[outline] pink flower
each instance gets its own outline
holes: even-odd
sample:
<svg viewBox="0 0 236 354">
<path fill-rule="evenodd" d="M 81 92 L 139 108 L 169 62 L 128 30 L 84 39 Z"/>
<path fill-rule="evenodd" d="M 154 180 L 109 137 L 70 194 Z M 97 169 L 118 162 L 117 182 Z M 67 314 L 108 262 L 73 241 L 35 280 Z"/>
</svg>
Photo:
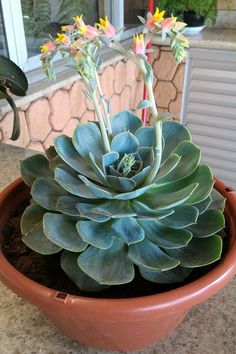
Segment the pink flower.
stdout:
<svg viewBox="0 0 236 354">
<path fill-rule="evenodd" d="M 140 55 L 140 54 L 143 55 L 145 54 L 145 48 L 146 50 L 145 46 L 143 34 L 135 34 L 133 37 L 133 41 L 132 48 L 135 54 Z"/>
<path fill-rule="evenodd" d="M 148 30 L 151 31 L 157 28 L 157 24 L 161 22 L 163 19 L 163 18 L 165 11 L 161 11 L 161 13 L 158 8 L 156 8 L 155 13 L 148 18 L 147 21 L 145 25 Z"/>
<path fill-rule="evenodd" d="M 100 23 L 97 23 L 98 28 L 100 28 L 105 36 L 108 38 L 112 38 L 114 37 L 116 33 L 115 29 L 111 24 L 108 19 L 106 15 L 105 19 L 100 18 Z"/>
<path fill-rule="evenodd" d="M 162 21 L 161 22 L 161 28 L 166 32 L 171 31 L 169 30 L 173 29 L 174 26 L 176 22 L 177 18 L 178 17 L 170 17 L 168 18 L 167 18 Z"/>
<path fill-rule="evenodd" d="M 97 35 L 98 37 L 98 33 L 96 28 L 92 26 L 88 25 L 84 25 L 79 28 L 79 32 L 84 35 L 84 36 L 90 40 L 93 40 Z"/>
<path fill-rule="evenodd" d="M 54 42 L 53 41 L 49 41 L 44 44 L 45 45 L 40 46 L 41 50 L 42 53 L 53 52 L 56 48 L 56 46 Z"/>
</svg>

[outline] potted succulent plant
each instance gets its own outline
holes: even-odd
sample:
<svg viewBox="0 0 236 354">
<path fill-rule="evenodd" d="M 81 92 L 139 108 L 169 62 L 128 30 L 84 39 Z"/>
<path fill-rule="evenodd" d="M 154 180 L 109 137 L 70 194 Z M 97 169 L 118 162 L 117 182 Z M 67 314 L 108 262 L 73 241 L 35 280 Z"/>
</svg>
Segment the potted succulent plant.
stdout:
<svg viewBox="0 0 236 354">
<path fill-rule="evenodd" d="M 155 342 L 165 336 L 178 325 L 192 306 L 210 296 L 223 286 L 232 277 L 236 270 L 235 228 L 233 219 L 236 215 L 235 194 L 219 181 L 213 190 L 214 181 L 210 167 L 200 164 L 200 150 L 192 143 L 189 131 L 179 123 L 167 120 L 171 115 L 159 115 L 153 93 L 153 71 L 146 59 L 145 46 L 154 33 L 161 33 L 163 38 L 169 36 L 174 57 L 179 62 L 185 58 L 188 41 L 181 32 L 185 25 L 174 18 L 164 18 L 164 13 L 156 9 L 156 13 L 147 15 L 147 20 L 141 19 L 144 24 L 144 32 L 134 36 L 131 49 L 127 50 L 119 43 L 115 29 L 105 17 L 95 28 L 85 24 L 81 15 L 74 18 L 74 24 L 66 26 L 56 39 L 51 39 L 42 46 L 42 67 L 50 78 L 54 78 L 52 59 L 58 51 L 71 60 L 85 85 L 85 95 L 94 105 L 98 121 L 77 125 L 72 138 L 62 135 L 55 139 L 54 146 L 46 150 L 46 156 L 36 155 L 21 162 L 21 172 L 24 182 L 29 186 L 32 199 L 21 219 L 22 240 L 29 248 L 45 256 L 59 254 L 62 269 L 80 290 L 80 297 L 45 287 L 30 280 L 10 266 L 4 255 L 0 256 L 0 275 L 3 282 L 16 292 L 45 311 L 53 322 L 68 335 L 82 343 L 110 350 L 134 350 Z M 120 52 L 126 58 L 136 63 L 147 87 L 148 99 L 140 102 L 137 109 L 151 107 L 153 125 L 144 127 L 140 119 L 134 112 L 124 111 L 109 118 L 109 104 L 103 94 L 98 75 L 99 63 L 99 48 L 107 46 Z M 29 192 L 25 185 L 19 180 L 1 194 L 2 211 L 1 215 L 2 223 L 6 221 L 10 198 L 15 204 Z M 225 225 L 223 212 L 225 197 L 227 201 L 226 213 L 230 230 L 230 248 L 219 263 L 207 273 L 207 266 L 221 260 L 223 241 L 218 234 Z M 157 284 L 155 295 L 151 290 L 146 296 L 134 295 L 148 284 Z M 198 267 L 204 271 L 199 279 L 190 277 Z M 169 291 L 163 291 L 162 284 L 169 284 Z M 131 299 L 126 291 L 134 286 Z M 122 299 L 117 296 L 116 289 L 120 289 Z M 113 289 L 111 299 L 106 295 Z"/>
</svg>

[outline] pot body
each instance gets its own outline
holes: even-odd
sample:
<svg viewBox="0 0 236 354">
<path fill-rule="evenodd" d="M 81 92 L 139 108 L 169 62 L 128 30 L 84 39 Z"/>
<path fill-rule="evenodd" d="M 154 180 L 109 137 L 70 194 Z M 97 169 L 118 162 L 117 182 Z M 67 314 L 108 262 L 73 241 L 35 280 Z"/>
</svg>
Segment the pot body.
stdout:
<svg viewBox="0 0 236 354">
<path fill-rule="evenodd" d="M 3 191 L 0 196 L 0 278 L 2 282 L 17 294 L 38 307 L 45 312 L 53 323 L 68 336 L 86 345 L 108 350 L 130 351 L 140 349 L 157 342 L 169 334 L 183 319 L 191 307 L 205 300 L 222 288 L 233 276 L 236 272 L 236 193 L 219 181 L 216 182 L 216 189 L 227 198 L 226 209 L 226 216 L 230 231 L 230 244 L 227 252 L 219 264 L 207 274 L 189 284 L 164 293 L 136 298 L 122 299 L 100 299 L 76 296 L 58 292 L 43 286 L 29 279 L 11 266 L 3 255 L 1 245 L 3 240 L 2 229 L 9 216 L 9 213 L 14 207 L 18 203 L 30 193 L 28 189 L 19 178 Z"/>
</svg>

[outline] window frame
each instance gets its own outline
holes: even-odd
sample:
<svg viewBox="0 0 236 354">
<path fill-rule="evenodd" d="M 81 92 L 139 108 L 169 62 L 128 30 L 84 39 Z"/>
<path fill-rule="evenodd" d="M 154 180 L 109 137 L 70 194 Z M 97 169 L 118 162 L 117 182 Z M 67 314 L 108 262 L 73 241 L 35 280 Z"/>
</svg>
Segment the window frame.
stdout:
<svg viewBox="0 0 236 354">
<path fill-rule="evenodd" d="M 21 0 L 0 0 L 1 2 L 6 35 L 8 51 L 10 59 L 20 66 L 24 72 L 28 73 L 40 68 L 40 54 L 36 55 L 32 57 L 28 57 L 27 48 L 21 5 Z M 118 0 L 103 0 L 103 3 L 99 2 L 99 15 L 103 16 L 106 14 L 110 19 L 112 24 L 119 29 L 124 27 L 124 0 L 116 1 Z M 142 25 L 124 31 L 121 36 L 121 39 L 124 40 L 130 37 L 136 31 L 141 30 Z M 56 61 L 60 61 L 62 57 L 58 54 L 54 59 Z"/>
</svg>

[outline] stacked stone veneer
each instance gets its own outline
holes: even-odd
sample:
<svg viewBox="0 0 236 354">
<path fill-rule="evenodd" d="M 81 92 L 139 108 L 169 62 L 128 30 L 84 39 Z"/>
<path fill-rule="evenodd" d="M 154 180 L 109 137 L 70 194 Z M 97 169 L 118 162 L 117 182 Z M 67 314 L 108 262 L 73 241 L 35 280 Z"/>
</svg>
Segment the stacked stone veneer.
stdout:
<svg viewBox="0 0 236 354">
<path fill-rule="evenodd" d="M 0 117 L 0 141 L 3 142 L 40 151 L 42 151 L 53 143 L 53 139 L 61 133 L 71 136 L 76 125 L 88 121 L 96 120 L 93 108 L 90 102 L 86 100 L 82 91 L 84 85 L 79 80 L 44 96 L 23 106 L 19 107 L 19 112 L 21 124 L 21 136 L 17 141 L 13 142 L 9 139 L 11 133 L 13 117 L 12 112 L 8 112 L 2 117 Z M 101 74 L 101 82 L 105 95 L 111 102 L 111 115 L 125 109 L 135 109 L 142 98 L 143 92 L 143 83 L 138 76 L 138 72 L 136 66 L 132 62 L 119 61 L 104 68 Z M 160 112 L 169 111 L 174 114 L 175 119 L 179 118 L 182 94 L 184 64 L 178 64 L 172 59 L 172 55 L 168 48 L 163 46 L 159 49 L 155 48 L 152 58 L 155 76 L 155 83 L 154 90 L 155 96 Z"/>
</svg>

